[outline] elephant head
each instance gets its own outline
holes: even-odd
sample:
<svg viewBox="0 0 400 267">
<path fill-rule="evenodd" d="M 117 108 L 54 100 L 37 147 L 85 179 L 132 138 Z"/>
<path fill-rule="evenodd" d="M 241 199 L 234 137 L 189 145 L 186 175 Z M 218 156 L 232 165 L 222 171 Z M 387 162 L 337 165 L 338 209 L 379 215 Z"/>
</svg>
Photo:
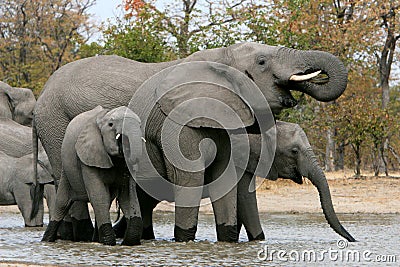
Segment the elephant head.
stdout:
<svg viewBox="0 0 400 267">
<path fill-rule="evenodd" d="M 276 126 L 277 141 L 274 161 L 269 174 L 267 178 L 275 180 L 277 178 L 283 178 L 290 179 L 297 183 L 302 184 L 302 177 L 307 177 L 317 189 L 319 193 L 321 206 L 326 219 L 334 231 L 345 238 L 350 241 L 356 241 L 344 228 L 339 221 L 334 210 L 332 202 L 328 183 L 324 173 L 319 164 L 305 133 L 299 125 L 291 123 L 277 121 Z"/>
<path fill-rule="evenodd" d="M 305 93 L 320 101 L 328 102 L 336 99 L 342 94 L 346 87 L 347 83 L 347 70 L 341 61 L 336 57 L 331 54 L 325 52 L 312 50 L 304 51 L 281 47 L 271 46 L 254 43 L 242 43 L 223 48 L 199 51 L 188 57 L 185 61 L 210 61 L 222 63 L 232 67 L 247 75 L 260 89 L 266 99 L 273 113 L 277 114 L 284 108 L 289 108 L 295 106 L 297 102 L 290 93 L 291 90 Z"/>
<path fill-rule="evenodd" d="M 18 88 L 12 87 L 6 84 L 7 83 L 0 82 L 0 116 L 12 119 L 17 122 L 23 125 L 30 126 L 33 118 L 33 110 L 36 104 L 36 100 L 31 90 L 24 88 Z"/>
<path fill-rule="evenodd" d="M 80 133 L 75 146 L 77 154 L 82 162 L 89 166 L 101 168 L 109 168 L 113 167 L 112 157 L 124 157 L 124 152 L 128 163 L 137 164 L 142 152 L 142 136 L 139 117 L 127 107 L 120 107 L 110 110 L 110 111 L 101 107 L 97 107 L 93 110 L 95 114 L 85 127 Z M 123 148 L 130 151 L 123 151 Z"/>
</svg>

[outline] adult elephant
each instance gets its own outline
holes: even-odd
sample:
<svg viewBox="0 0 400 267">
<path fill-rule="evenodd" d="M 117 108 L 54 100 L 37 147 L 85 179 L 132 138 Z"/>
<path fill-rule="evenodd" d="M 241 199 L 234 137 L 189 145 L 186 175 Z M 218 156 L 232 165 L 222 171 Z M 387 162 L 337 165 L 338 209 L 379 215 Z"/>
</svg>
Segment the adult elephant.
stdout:
<svg viewBox="0 0 400 267">
<path fill-rule="evenodd" d="M 297 102 L 291 95 L 290 90 L 305 92 L 320 101 L 330 101 L 339 97 L 346 88 L 347 80 L 347 71 L 341 62 L 331 54 L 319 51 L 302 51 L 253 43 L 244 43 L 222 48 L 200 51 L 182 60 L 163 63 L 142 63 L 115 56 L 101 56 L 79 60 L 64 66 L 51 76 L 38 100 L 34 113 L 34 119 L 39 137 L 48 155 L 56 177 L 60 178 L 61 166 L 61 143 L 67 126 L 70 120 L 79 114 L 100 105 L 109 109 L 127 104 L 140 86 L 153 75 L 169 67 L 184 63 L 202 61 L 216 62 L 239 71 L 253 81 L 267 101 L 273 113 L 279 113 L 282 109 L 295 106 Z M 165 119 L 165 113 L 174 108 L 174 98 L 180 101 L 189 95 L 194 89 L 192 84 L 189 92 L 184 88 L 176 89 L 184 94 L 177 96 L 169 92 L 165 102 L 159 102 L 159 108 L 154 108 L 149 116 L 149 125 L 144 126 L 151 130 L 146 132 L 146 137 L 149 141 L 145 146 L 154 151 L 154 160 L 161 161 L 160 166 L 168 173 L 176 175 L 176 168 L 163 159 L 163 150 L 157 130 Z M 182 136 L 187 136 L 191 142 L 186 142 L 186 152 L 181 152 L 190 160 L 198 159 L 199 153 L 197 146 L 202 138 L 211 138 L 216 142 L 216 146 L 225 147 L 230 139 L 221 130 L 218 124 L 208 123 L 202 124 L 202 120 L 197 120 L 193 125 L 189 125 L 183 129 Z M 252 92 L 242 92 L 241 97 L 234 93 L 223 94 L 227 89 L 223 87 L 214 88 L 197 85 L 197 91 L 204 93 L 196 96 L 216 98 L 221 100 L 233 109 L 245 123 L 249 127 L 257 124 L 254 118 L 250 101 L 245 98 L 252 96 Z M 236 199 L 236 192 L 234 188 L 228 197 L 233 201 L 228 202 L 229 207 L 217 204 L 216 211 L 218 240 L 237 241 L 236 218 L 230 211 L 236 212 L 236 203 L 231 199 Z M 177 210 L 175 236 L 177 240 L 192 240 L 196 231 L 197 217 L 196 208 L 181 207 Z M 180 171 L 178 176 L 188 176 L 190 182 L 176 177 L 168 177 L 179 185 L 188 185 L 203 184 L 203 172 L 193 175 Z M 215 77 L 222 76 L 221 80 L 231 80 L 236 78 L 227 76 L 225 70 L 213 67 L 207 70 Z M 217 173 L 228 157 L 223 149 L 217 154 L 217 161 L 222 162 L 210 174 Z M 208 156 L 214 159 L 215 153 L 209 146 Z M 193 203 L 198 202 L 198 193 Z M 157 81 L 163 83 L 168 81 Z M 240 90 L 241 85 L 237 84 Z"/>
<path fill-rule="evenodd" d="M 12 87 L 5 83 L 0 81 L 0 117 L 7 118 L 11 119 L 23 125 L 31 126 L 33 115 L 33 110 L 35 106 L 36 100 L 33 94 L 32 90 L 25 88 L 18 88 Z"/>
<path fill-rule="evenodd" d="M 276 180 L 279 178 L 289 179 L 299 184 L 303 184 L 303 177 L 307 177 L 313 184 L 319 192 L 321 206 L 326 219 L 333 230 L 343 237 L 350 241 L 356 241 L 344 228 L 339 221 L 334 210 L 332 202 L 328 183 L 324 174 L 309 143 L 307 136 L 301 127 L 297 124 L 280 121 L 276 121 L 276 137 L 274 132 L 267 132 L 268 139 L 276 139 L 276 148 L 271 168 L 268 174 L 265 178 L 271 180 Z M 258 164 L 269 165 L 271 153 L 268 153 L 265 158 L 261 156 L 262 141 L 261 135 L 257 134 L 249 134 L 250 153 L 249 160 L 243 157 L 244 153 L 234 153 L 239 157 L 235 159 L 237 167 L 245 170 L 243 175 L 238 184 L 238 206 L 237 210 L 238 214 L 238 228 L 239 232 L 242 225 L 245 227 L 249 240 L 264 240 L 264 234 L 261 225 L 258 212 L 254 178 L 257 174 L 257 168 Z M 152 221 L 152 213 L 159 201 L 149 195 L 140 188 L 137 188 L 143 221 L 143 239 L 155 239 Z M 117 236 L 122 236 L 125 230 L 126 220 L 122 219 L 119 223 L 114 226 Z M 242 151 L 245 149 L 240 141 L 240 135 L 232 137 L 233 148 Z M 249 164 L 243 165 L 246 161 Z"/>
</svg>

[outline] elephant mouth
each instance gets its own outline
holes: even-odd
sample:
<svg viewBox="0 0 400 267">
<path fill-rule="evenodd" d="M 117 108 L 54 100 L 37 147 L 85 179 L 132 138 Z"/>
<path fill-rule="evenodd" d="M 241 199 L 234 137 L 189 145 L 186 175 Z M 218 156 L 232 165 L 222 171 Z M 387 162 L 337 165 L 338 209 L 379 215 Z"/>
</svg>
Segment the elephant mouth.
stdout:
<svg viewBox="0 0 400 267">
<path fill-rule="evenodd" d="M 303 184 L 303 177 L 297 169 L 295 171 L 295 177 L 296 178 L 292 179 L 295 183 L 299 184 Z"/>
<path fill-rule="evenodd" d="M 308 87 L 311 84 L 317 85 L 321 85 L 329 82 L 329 78 L 327 74 L 320 70 L 311 70 L 311 69 L 304 72 L 291 75 L 288 81 L 278 81 L 276 84 L 283 92 L 280 93 L 279 100 L 281 105 L 286 108 L 292 108 L 298 104 L 299 100 L 295 99 L 291 93 L 291 91 L 297 91 L 302 92 L 304 87 Z"/>
</svg>

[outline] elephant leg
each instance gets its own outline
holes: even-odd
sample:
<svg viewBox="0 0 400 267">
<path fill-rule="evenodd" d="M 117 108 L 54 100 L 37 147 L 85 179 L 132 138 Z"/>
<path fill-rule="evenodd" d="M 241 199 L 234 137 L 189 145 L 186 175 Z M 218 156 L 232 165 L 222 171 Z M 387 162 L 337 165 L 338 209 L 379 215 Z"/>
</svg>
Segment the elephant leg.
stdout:
<svg viewBox="0 0 400 267">
<path fill-rule="evenodd" d="M 28 185 L 21 183 L 19 187 L 13 192 L 15 200 L 20 211 L 24 219 L 25 225 L 27 227 L 42 227 L 43 225 L 43 216 L 44 214 L 43 199 L 40 199 L 39 206 L 39 210 L 37 214 L 34 218 L 30 219 L 30 215 L 32 207 L 32 200 L 30 196 L 30 192 L 29 185 Z"/>
<path fill-rule="evenodd" d="M 72 224 L 65 221 L 62 221 L 68 213 L 69 210 L 72 204 L 70 197 L 71 188 L 69 183 L 64 176 L 62 177 L 57 191 L 56 197 L 54 214 L 49 223 L 43 236 L 42 241 L 50 242 L 54 242 L 57 238 L 57 232 L 59 229 L 61 237 L 65 236 L 64 230 L 66 229 L 68 233 L 72 233 Z M 72 234 L 69 240 L 73 238 Z"/>
<path fill-rule="evenodd" d="M 142 238 L 146 240 L 155 239 L 152 220 L 153 211 L 159 202 L 158 200 L 150 196 L 141 189 L 138 187 L 137 189 L 139 200 L 141 211 L 143 223 L 143 229 Z"/>
<path fill-rule="evenodd" d="M 49 213 L 49 221 L 51 221 L 54 215 L 55 209 L 56 195 L 55 186 L 52 184 L 45 184 L 44 189 L 44 197 L 45 197 Z"/>
<path fill-rule="evenodd" d="M 73 236 L 73 240 L 79 242 L 79 241 L 88 242 L 92 241 L 93 237 L 94 229 L 90 216 L 87 203 L 86 201 L 75 201 L 72 205 L 70 211 L 71 218 L 72 224 Z"/>
<path fill-rule="evenodd" d="M 175 177 L 177 182 L 175 186 L 175 222 L 174 235 L 175 241 L 182 242 L 186 242 L 195 239 L 195 235 L 197 230 L 198 216 L 199 208 L 203 189 L 204 179 L 204 172 L 191 173 L 180 170 L 175 171 L 176 176 Z"/>
<path fill-rule="evenodd" d="M 127 222 L 127 225 L 124 237 L 121 245 L 125 245 L 129 246 L 134 245 L 139 245 L 142 234 L 143 229 L 143 225 L 139 203 L 136 192 L 136 186 L 133 178 L 129 178 L 130 180 L 128 185 L 121 188 L 118 200 Z"/>
<path fill-rule="evenodd" d="M 218 241 L 231 242 L 238 242 L 237 215 L 237 202 L 236 171 L 232 161 L 226 162 L 226 160 L 219 160 L 218 159 L 211 165 L 206 174 L 210 178 L 212 183 L 208 185 L 208 188 L 213 207 L 216 224 L 217 238 Z"/>
<path fill-rule="evenodd" d="M 263 230 L 260 221 L 258 211 L 256 195 L 255 186 L 255 180 L 253 179 L 253 175 L 245 171 L 238 184 L 238 209 L 238 221 L 243 224 L 246 230 L 249 241 L 258 240 L 264 240 L 265 238 Z"/>
<path fill-rule="evenodd" d="M 124 237 L 127 226 L 127 220 L 124 215 L 113 227 L 114 232 L 115 232 L 117 238 L 122 238 Z"/>
<path fill-rule="evenodd" d="M 84 179 L 84 183 L 89 199 L 94 211 L 99 233 L 99 242 L 108 245 L 116 245 L 116 237 L 111 225 L 110 210 L 111 202 L 111 198 L 109 189 L 104 183 L 101 179 L 101 169 L 88 167 L 88 166 L 81 164 L 82 176 Z"/>
</svg>

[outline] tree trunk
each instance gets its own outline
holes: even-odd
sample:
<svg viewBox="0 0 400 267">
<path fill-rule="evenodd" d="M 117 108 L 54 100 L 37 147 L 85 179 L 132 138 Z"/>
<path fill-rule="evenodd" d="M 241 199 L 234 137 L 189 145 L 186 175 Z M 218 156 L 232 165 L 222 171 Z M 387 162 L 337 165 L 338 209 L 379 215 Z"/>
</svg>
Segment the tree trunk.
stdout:
<svg viewBox="0 0 400 267">
<path fill-rule="evenodd" d="M 360 177 L 361 175 L 361 144 L 358 143 L 351 146 L 353 147 L 355 154 L 356 157 L 355 162 L 355 175 L 356 177 Z"/>
<path fill-rule="evenodd" d="M 333 171 L 334 161 L 333 162 L 334 157 L 335 143 L 332 137 L 332 131 L 330 127 L 326 132 L 326 141 L 325 160 L 325 171 L 329 172 Z"/>
<path fill-rule="evenodd" d="M 395 159 L 396 159 L 397 163 L 398 164 L 393 164 L 393 168 L 395 172 L 396 171 L 400 168 L 397 166 L 400 166 L 400 155 L 398 154 L 397 153 L 393 147 L 389 145 L 389 147 L 388 145 L 389 150 Z"/>
<path fill-rule="evenodd" d="M 336 147 L 336 153 L 335 167 L 335 171 L 343 170 L 344 168 L 344 162 L 345 150 L 345 146 L 344 142 L 340 142 Z"/>
</svg>

